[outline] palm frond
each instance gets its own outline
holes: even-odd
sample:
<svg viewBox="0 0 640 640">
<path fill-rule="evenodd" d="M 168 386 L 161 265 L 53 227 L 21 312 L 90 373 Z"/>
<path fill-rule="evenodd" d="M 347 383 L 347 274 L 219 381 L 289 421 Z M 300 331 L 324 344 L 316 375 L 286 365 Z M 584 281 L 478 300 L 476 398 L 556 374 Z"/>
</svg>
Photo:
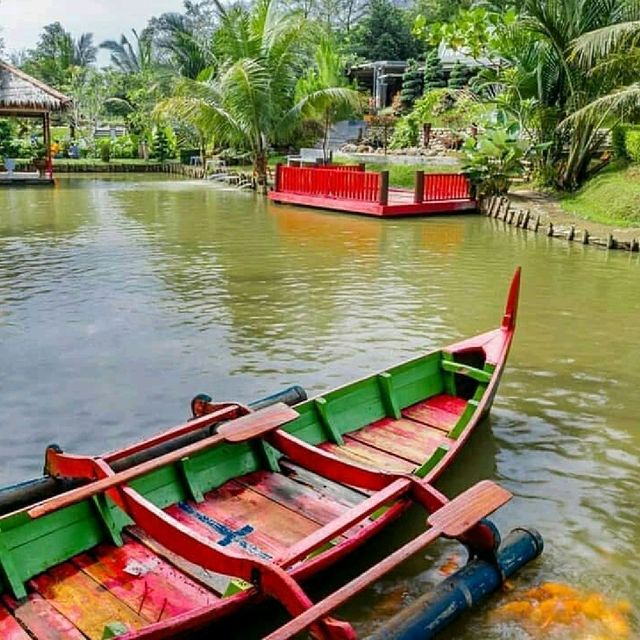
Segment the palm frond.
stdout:
<svg viewBox="0 0 640 640">
<path fill-rule="evenodd" d="M 572 44 L 571 55 L 587 68 L 594 64 L 598 59 L 602 59 L 620 50 L 637 46 L 640 39 L 640 20 L 614 24 L 588 32 L 577 38 Z"/>
</svg>

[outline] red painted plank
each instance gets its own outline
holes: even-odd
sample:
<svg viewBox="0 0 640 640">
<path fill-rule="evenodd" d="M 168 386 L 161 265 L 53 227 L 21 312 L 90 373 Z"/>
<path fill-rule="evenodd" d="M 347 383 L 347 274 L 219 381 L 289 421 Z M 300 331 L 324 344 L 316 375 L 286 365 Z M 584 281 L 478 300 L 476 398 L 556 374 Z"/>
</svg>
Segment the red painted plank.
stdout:
<svg viewBox="0 0 640 640">
<path fill-rule="evenodd" d="M 82 554 L 74 559 L 75 563 L 116 597 L 149 621 L 153 622 L 185 613 L 197 607 L 210 605 L 218 599 L 215 595 L 196 584 L 185 575 L 157 556 L 139 542 L 127 537 L 126 543 L 119 548 L 108 545 L 100 545 L 91 554 Z"/>
<path fill-rule="evenodd" d="M 341 458 L 351 462 L 355 462 L 366 467 L 398 473 L 408 473 L 414 470 L 416 465 L 408 461 L 388 453 L 379 451 L 348 436 L 344 438 L 345 444 L 341 446 L 331 443 L 321 444 L 321 448 Z"/>
<path fill-rule="evenodd" d="M 463 399 L 453 396 L 445 394 L 441 394 L 407 408 L 402 411 L 403 416 L 436 428 L 448 433 L 458 420 L 466 408 L 467 402 Z"/>
<path fill-rule="evenodd" d="M 389 418 L 385 418 L 367 426 L 356 432 L 352 432 L 349 437 L 366 444 L 401 457 L 417 465 L 423 464 L 437 448 L 441 444 L 449 442 L 448 438 L 440 431 L 431 428 L 421 423 L 406 419 L 396 420 Z"/>
<path fill-rule="evenodd" d="M 53 607 L 91 640 L 101 640 L 106 625 L 115 622 L 122 623 L 128 630 L 136 630 L 146 626 L 147 621 L 72 563 L 66 562 L 51 569 L 46 573 L 42 574 L 31 581 L 34 588 Z"/>
<path fill-rule="evenodd" d="M 227 589 L 229 582 L 229 577 L 206 569 L 189 561 L 169 550 L 141 529 L 138 526 L 128 527 L 127 532 L 147 548 L 154 555 L 167 561 L 170 565 L 175 567 L 180 571 L 191 578 L 196 583 L 202 585 L 209 591 L 217 595 L 222 595 Z"/>
<path fill-rule="evenodd" d="M 325 525 L 350 510 L 351 506 L 329 498 L 307 485 L 303 485 L 281 474 L 260 471 L 241 478 L 241 483 L 273 501 L 321 525 Z M 364 525 L 360 524 L 347 532 L 347 535 L 354 534 Z"/>
<path fill-rule="evenodd" d="M 65 617 L 59 613 L 56 609 L 39 594 L 31 593 L 25 601 L 19 603 L 8 596 L 3 597 L 4 601 L 15 617 L 29 633 L 33 637 L 37 640 L 86 640 L 85 636 Z"/>
<path fill-rule="evenodd" d="M 311 487 L 317 492 L 331 500 L 337 501 L 349 507 L 355 506 L 367 498 L 370 492 L 360 489 L 355 489 L 332 481 L 327 478 L 306 469 L 284 458 L 280 462 L 281 467 L 288 477 L 300 484 Z"/>
<path fill-rule="evenodd" d="M 4 607 L 0 605 L 0 637 L 3 640 L 30 640 L 30 638 L 22 627 L 11 614 Z"/>
<path fill-rule="evenodd" d="M 169 508 L 166 512 L 180 521 L 219 543 L 235 551 L 243 551 L 249 555 L 278 556 L 288 547 L 318 528 L 318 524 L 280 505 L 235 481 L 230 481 L 221 487 L 205 495 L 205 501 L 201 503 L 182 503 Z"/>
</svg>

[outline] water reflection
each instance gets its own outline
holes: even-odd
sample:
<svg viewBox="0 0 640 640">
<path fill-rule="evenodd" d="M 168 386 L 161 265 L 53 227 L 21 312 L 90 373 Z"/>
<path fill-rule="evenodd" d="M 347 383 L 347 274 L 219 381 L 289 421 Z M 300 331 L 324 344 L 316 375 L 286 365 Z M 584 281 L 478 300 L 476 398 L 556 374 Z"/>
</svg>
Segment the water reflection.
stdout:
<svg viewBox="0 0 640 640">
<path fill-rule="evenodd" d="M 523 523 L 539 527 L 548 543 L 543 559 L 524 572 L 522 583 L 560 582 L 637 603 L 640 569 L 637 551 L 640 528 L 636 497 L 640 448 L 635 392 L 640 384 L 639 337 L 640 286 L 638 257 L 556 242 L 481 218 L 467 217 L 383 221 L 271 206 L 252 194 L 224 191 L 206 183 L 131 176 L 124 179 L 94 177 L 62 179 L 58 190 L 0 190 L 0 359 L 4 372 L 0 401 L 6 425 L 0 467 L 0 483 L 39 473 L 44 445 L 54 440 L 77 452 L 100 452 L 184 418 L 188 399 L 198 390 L 248 400 L 295 382 L 320 391 L 442 343 L 492 327 L 499 318 L 510 273 L 518 263 L 524 270 L 519 332 L 491 422 L 477 436 L 441 487 L 452 495 L 482 477 L 495 477 L 517 496 L 496 518 L 504 529 Z M 432 557 L 444 561 L 452 550 L 445 544 L 424 557 L 415 558 L 346 610 L 365 631 L 375 627 L 379 618 L 442 576 L 430 564 Z M 477 612 L 444 637 L 486 639 L 525 637 L 495 622 L 487 612 Z M 396 541 L 423 526 L 418 513 L 388 535 Z M 366 553 L 384 553 L 383 542 L 373 544 Z M 637 607 L 631 614 L 632 626 L 639 627 Z M 381 600 L 371 614 L 373 593 Z"/>
</svg>

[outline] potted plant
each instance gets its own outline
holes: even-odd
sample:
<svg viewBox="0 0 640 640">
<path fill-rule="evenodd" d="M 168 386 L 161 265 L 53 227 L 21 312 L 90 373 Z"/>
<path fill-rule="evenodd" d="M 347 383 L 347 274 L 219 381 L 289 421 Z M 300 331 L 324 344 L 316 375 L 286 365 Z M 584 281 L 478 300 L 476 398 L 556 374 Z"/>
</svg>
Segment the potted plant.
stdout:
<svg viewBox="0 0 640 640">
<path fill-rule="evenodd" d="M 41 177 L 43 177 L 45 172 L 47 168 L 47 164 L 46 149 L 44 144 L 37 143 L 33 148 L 33 155 L 32 162 Z"/>
</svg>

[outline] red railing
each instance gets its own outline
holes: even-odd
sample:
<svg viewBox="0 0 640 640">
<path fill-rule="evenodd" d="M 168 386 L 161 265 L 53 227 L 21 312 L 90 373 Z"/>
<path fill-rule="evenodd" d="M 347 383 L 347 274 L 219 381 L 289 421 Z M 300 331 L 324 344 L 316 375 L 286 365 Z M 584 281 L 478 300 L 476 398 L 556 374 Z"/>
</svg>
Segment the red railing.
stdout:
<svg viewBox="0 0 640 640">
<path fill-rule="evenodd" d="M 458 174 L 425 174 L 424 179 L 424 201 L 466 200 L 471 198 L 470 184 L 469 180 L 466 176 Z"/>
<path fill-rule="evenodd" d="M 289 193 L 329 198 L 356 200 L 371 202 L 378 202 L 380 195 L 380 174 L 352 168 L 348 170 L 331 167 L 323 169 L 279 166 L 277 171 L 276 182 L 276 191 L 283 193 Z"/>
</svg>

